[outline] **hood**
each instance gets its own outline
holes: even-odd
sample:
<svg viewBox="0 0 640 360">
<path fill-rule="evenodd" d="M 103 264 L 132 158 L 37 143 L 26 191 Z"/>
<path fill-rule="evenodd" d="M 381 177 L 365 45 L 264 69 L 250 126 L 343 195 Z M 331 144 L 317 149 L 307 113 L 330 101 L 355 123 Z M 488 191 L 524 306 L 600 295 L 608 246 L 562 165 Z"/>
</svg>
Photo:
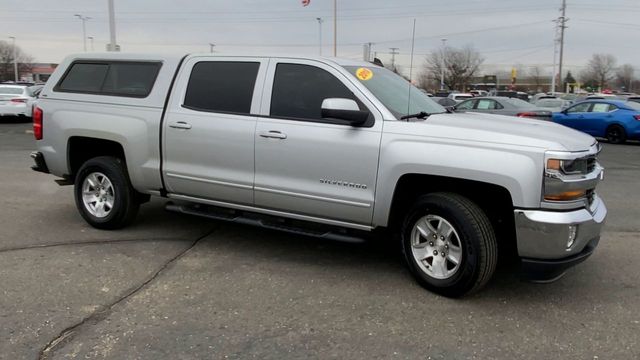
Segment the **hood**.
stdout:
<svg viewBox="0 0 640 360">
<path fill-rule="evenodd" d="M 587 150 L 595 143 L 595 139 L 589 135 L 549 121 L 490 114 L 470 113 L 446 113 L 432 115 L 425 120 L 405 124 L 415 124 L 416 128 L 412 126 L 406 127 L 406 133 L 435 137 L 513 145 L 541 148 L 546 150 L 569 151 L 582 151 Z M 394 127 L 397 133 L 399 127 Z"/>
</svg>

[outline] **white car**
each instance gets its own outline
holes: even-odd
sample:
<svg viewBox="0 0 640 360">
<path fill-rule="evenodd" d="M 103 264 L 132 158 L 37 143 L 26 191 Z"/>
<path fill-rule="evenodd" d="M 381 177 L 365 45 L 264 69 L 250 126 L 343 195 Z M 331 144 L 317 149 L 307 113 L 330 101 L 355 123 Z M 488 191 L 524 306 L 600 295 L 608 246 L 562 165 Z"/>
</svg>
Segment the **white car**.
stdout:
<svg viewBox="0 0 640 360">
<path fill-rule="evenodd" d="M 467 93 L 453 93 L 448 96 L 448 97 L 453 100 L 459 103 L 465 100 L 470 99 L 474 97 L 473 94 Z"/>
<path fill-rule="evenodd" d="M 35 98 L 27 86 L 21 85 L 0 84 L 0 116 L 11 116 L 32 117 L 32 105 Z"/>
</svg>

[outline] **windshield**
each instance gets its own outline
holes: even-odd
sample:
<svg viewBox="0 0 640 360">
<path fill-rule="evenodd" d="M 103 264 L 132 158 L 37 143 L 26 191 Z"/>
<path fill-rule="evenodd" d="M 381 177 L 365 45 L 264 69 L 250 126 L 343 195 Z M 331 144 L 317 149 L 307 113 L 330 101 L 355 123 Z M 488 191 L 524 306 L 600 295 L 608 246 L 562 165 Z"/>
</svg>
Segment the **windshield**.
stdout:
<svg viewBox="0 0 640 360">
<path fill-rule="evenodd" d="M 534 109 L 537 107 L 530 103 L 520 99 L 514 98 L 508 98 L 504 100 L 519 109 Z"/>
<path fill-rule="evenodd" d="M 446 110 L 417 88 L 412 85 L 406 80 L 394 73 L 384 68 L 373 65 L 369 67 L 351 66 L 344 66 L 344 68 L 354 75 L 366 88 L 374 94 L 397 119 L 406 115 L 418 113 L 422 111 L 430 114 L 445 113 Z M 409 99 L 409 92 L 411 95 Z"/>
<path fill-rule="evenodd" d="M 564 103 L 564 101 L 562 100 L 546 99 L 538 102 L 535 105 L 542 107 L 561 107 Z"/>
<path fill-rule="evenodd" d="M 0 94 L 15 94 L 19 95 L 23 93 L 23 89 L 22 88 L 14 87 L 0 87 Z"/>
<path fill-rule="evenodd" d="M 628 101 L 627 100 L 626 105 L 632 109 L 639 111 L 640 111 L 640 103 L 638 103 L 632 100 L 633 101 Z"/>
</svg>

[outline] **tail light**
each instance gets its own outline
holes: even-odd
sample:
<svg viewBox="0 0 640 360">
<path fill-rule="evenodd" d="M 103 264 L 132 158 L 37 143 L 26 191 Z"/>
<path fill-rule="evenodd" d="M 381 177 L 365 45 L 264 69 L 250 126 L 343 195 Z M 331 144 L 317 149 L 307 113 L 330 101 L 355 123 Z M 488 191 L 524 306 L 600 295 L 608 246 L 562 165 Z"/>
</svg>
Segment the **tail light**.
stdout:
<svg viewBox="0 0 640 360">
<path fill-rule="evenodd" d="M 43 112 L 41 108 L 37 107 L 35 107 L 33 111 L 33 128 L 34 136 L 36 140 L 42 140 L 43 136 Z"/>
<path fill-rule="evenodd" d="M 26 99 L 18 98 L 13 98 L 15 99 L 11 99 L 10 102 L 15 103 L 26 103 L 27 101 Z"/>
<path fill-rule="evenodd" d="M 522 112 L 517 114 L 518 117 L 535 117 L 540 116 L 540 114 L 533 112 Z"/>
<path fill-rule="evenodd" d="M 634 115 L 635 120 L 639 120 L 640 122 L 640 115 Z"/>
</svg>

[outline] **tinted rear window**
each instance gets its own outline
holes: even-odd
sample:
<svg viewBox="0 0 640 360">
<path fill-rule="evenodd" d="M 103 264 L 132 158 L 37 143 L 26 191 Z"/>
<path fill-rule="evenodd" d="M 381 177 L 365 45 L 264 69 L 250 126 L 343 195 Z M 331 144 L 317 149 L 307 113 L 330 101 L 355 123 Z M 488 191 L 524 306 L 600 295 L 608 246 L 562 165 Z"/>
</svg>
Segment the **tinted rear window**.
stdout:
<svg viewBox="0 0 640 360">
<path fill-rule="evenodd" d="M 192 69 L 184 101 L 184 106 L 194 110 L 245 114 L 249 114 L 257 75 L 260 63 L 256 62 L 198 62 Z"/>
<path fill-rule="evenodd" d="M 84 93 L 119 96 L 140 97 L 145 97 L 150 93 L 158 73 L 161 66 L 160 62 L 115 62 L 85 63 L 79 62 L 73 64 L 56 87 L 55 91 Z"/>
<path fill-rule="evenodd" d="M 159 68 L 159 64 L 129 63 L 110 64 L 102 89 L 103 92 L 107 93 L 137 96 L 145 96 L 149 94 L 155 81 Z"/>
</svg>

